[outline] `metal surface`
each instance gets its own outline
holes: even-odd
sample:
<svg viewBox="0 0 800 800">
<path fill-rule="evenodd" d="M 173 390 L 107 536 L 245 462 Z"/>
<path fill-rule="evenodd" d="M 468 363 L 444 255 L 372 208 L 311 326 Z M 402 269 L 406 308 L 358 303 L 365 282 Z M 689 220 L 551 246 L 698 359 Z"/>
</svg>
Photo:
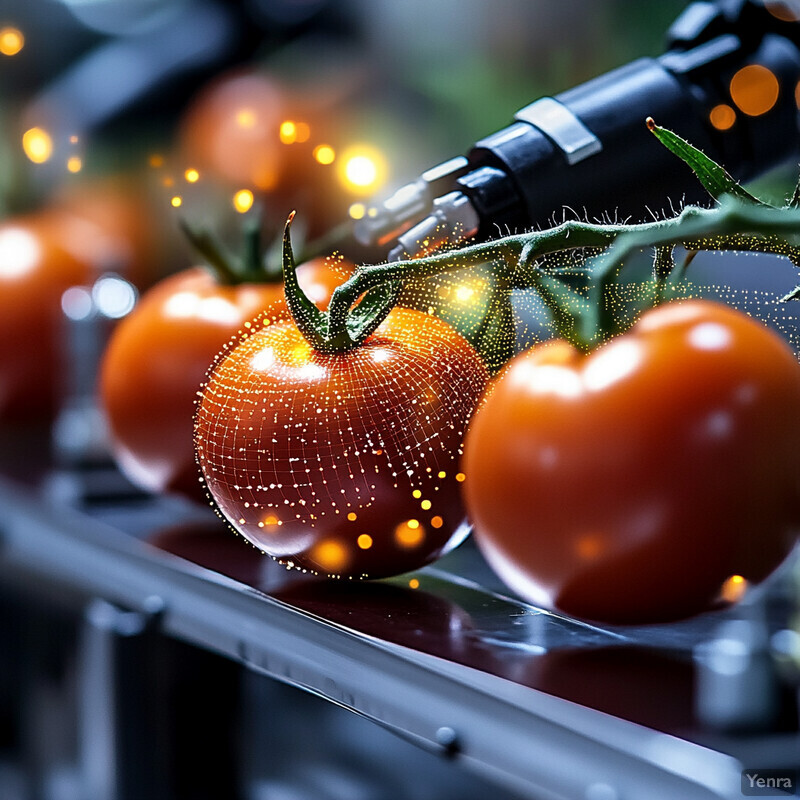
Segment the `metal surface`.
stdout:
<svg viewBox="0 0 800 800">
<path fill-rule="evenodd" d="M 567 107 L 554 98 L 544 97 L 520 109 L 515 115 L 516 120 L 526 122 L 540 129 L 562 150 L 569 164 L 573 165 L 602 150 L 602 143 Z"/>
<path fill-rule="evenodd" d="M 159 513 L 137 514 L 99 505 L 93 516 L 129 521 L 128 533 L 83 513 L 49 505 L 40 495 L 0 482 L 0 501 L 4 509 L 0 571 L 4 584 L 97 598 L 120 608 L 146 614 L 158 605 L 158 632 L 220 654 L 349 709 L 430 750 L 452 758 L 526 797 L 710 798 L 739 796 L 741 760 L 698 743 L 691 716 L 692 649 L 719 621 L 716 615 L 667 629 L 605 630 L 553 615 L 484 588 L 449 571 L 474 572 L 481 569 L 469 547 L 457 552 L 442 565 L 394 580 L 370 584 L 320 584 L 281 569 L 232 536 L 221 522 L 196 510 L 186 523 L 152 534 Z M 797 747 L 797 735 L 788 733 L 778 742 L 788 752 Z M 197 565 L 209 562 L 238 580 Z"/>
</svg>

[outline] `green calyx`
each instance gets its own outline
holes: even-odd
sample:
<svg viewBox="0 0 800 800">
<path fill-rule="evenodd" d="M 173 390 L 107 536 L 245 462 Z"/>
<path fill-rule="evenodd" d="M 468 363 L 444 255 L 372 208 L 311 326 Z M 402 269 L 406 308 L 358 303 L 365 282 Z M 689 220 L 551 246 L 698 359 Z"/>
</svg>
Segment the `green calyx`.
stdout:
<svg viewBox="0 0 800 800">
<path fill-rule="evenodd" d="M 251 218 L 244 221 L 242 233 L 242 245 L 240 254 L 236 255 L 229 250 L 216 235 L 204 227 L 190 225 L 185 219 L 180 219 L 180 227 L 194 249 L 202 258 L 219 283 L 225 285 L 237 285 L 245 283 L 279 283 L 282 279 L 282 271 L 273 259 L 268 258 L 262 247 L 261 225 L 257 219 Z"/>
<path fill-rule="evenodd" d="M 390 281 L 369 289 L 356 305 L 359 294 L 340 293 L 341 286 L 335 290 L 327 312 L 320 310 L 305 294 L 298 282 L 290 235 L 290 229 L 295 213 L 291 212 L 284 229 L 282 258 L 285 293 L 288 307 L 298 328 L 311 346 L 321 353 L 344 353 L 357 347 L 364 342 L 393 309 L 401 288 L 402 283 Z"/>
</svg>

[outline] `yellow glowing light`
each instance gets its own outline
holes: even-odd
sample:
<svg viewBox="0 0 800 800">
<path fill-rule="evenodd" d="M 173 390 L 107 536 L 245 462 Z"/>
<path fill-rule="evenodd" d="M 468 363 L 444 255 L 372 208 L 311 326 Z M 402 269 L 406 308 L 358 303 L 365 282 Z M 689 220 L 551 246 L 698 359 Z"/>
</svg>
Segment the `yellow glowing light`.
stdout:
<svg viewBox="0 0 800 800">
<path fill-rule="evenodd" d="M 338 541 L 329 539 L 321 541 L 315 545 L 311 552 L 312 558 L 326 571 L 336 573 L 344 569 L 349 560 L 348 553 L 344 546 Z"/>
<path fill-rule="evenodd" d="M 378 149 L 370 145 L 361 144 L 350 147 L 337 159 L 337 170 L 339 179 L 345 187 L 352 192 L 368 194 L 373 192 L 386 180 L 387 166 L 385 157 Z"/>
<path fill-rule="evenodd" d="M 424 499 L 420 504 L 421 508 L 424 510 L 428 510 L 431 508 L 432 504 L 430 500 Z"/>
<path fill-rule="evenodd" d="M 730 603 L 737 602 L 746 592 L 748 586 L 748 582 L 742 575 L 733 575 L 726 579 L 723 583 L 720 594 L 723 600 Z"/>
<path fill-rule="evenodd" d="M 438 478 L 440 479 L 444 479 L 446 476 L 446 472 L 444 471 L 439 471 L 438 474 Z"/>
<path fill-rule="evenodd" d="M 297 141 L 297 126 L 295 122 L 291 120 L 286 120 L 281 123 L 279 130 L 279 137 L 281 142 L 285 144 L 291 144 Z"/>
<path fill-rule="evenodd" d="M 373 543 L 373 540 L 371 536 L 367 534 L 362 534 L 358 536 L 357 541 L 358 547 L 365 550 L 371 548 Z"/>
<path fill-rule="evenodd" d="M 328 165 L 334 162 L 336 155 L 332 146 L 325 144 L 321 144 L 316 146 L 312 152 L 313 156 L 317 162 L 323 165 Z M 361 217 L 353 217 L 357 219 Z"/>
<path fill-rule="evenodd" d="M 371 185 L 375 182 L 377 175 L 377 168 L 373 160 L 365 155 L 351 157 L 346 164 L 345 169 L 345 173 L 348 181 L 352 184 L 358 187 L 366 187 Z"/>
<path fill-rule="evenodd" d="M 190 183 L 195 183 L 200 179 L 200 174 L 198 170 L 193 168 L 190 168 L 185 171 L 184 176 L 186 181 Z"/>
<path fill-rule="evenodd" d="M 465 474 L 461 472 L 458 472 L 455 477 L 457 482 L 464 482 L 466 478 Z"/>
<path fill-rule="evenodd" d="M 394 537 L 396 542 L 400 547 L 409 549 L 417 546 L 422 543 L 425 537 L 425 528 L 415 519 L 411 519 L 401 523 L 395 528 Z"/>
<path fill-rule="evenodd" d="M 443 518 L 437 515 L 432 517 L 430 523 L 433 528 L 438 529 L 442 527 L 444 523 Z"/>
<path fill-rule="evenodd" d="M 727 130 L 732 127 L 736 120 L 736 113 L 732 107 L 726 104 L 718 104 L 712 108 L 709 114 L 709 119 L 713 127 L 719 130 Z"/>
<path fill-rule="evenodd" d="M 181 206 L 183 201 L 181 197 L 177 195 L 171 198 L 170 202 L 172 206 L 172 207 L 177 208 Z"/>
<path fill-rule="evenodd" d="M 355 521 L 357 518 L 357 514 L 354 512 L 349 512 L 346 518 L 350 521 Z"/>
<path fill-rule="evenodd" d="M 161 154 L 154 153 L 149 156 L 148 160 L 149 166 L 156 169 L 162 167 L 164 164 L 164 158 Z"/>
<path fill-rule="evenodd" d="M 773 72 L 763 65 L 755 64 L 743 67 L 735 73 L 730 82 L 730 93 L 734 102 L 742 112 L 749 116 L 759 116 L 769 111 L 776 103 L 779 92 L 779 83 Z"/>
<path fill-rule="evenodd" d="M 467 285 L 461 285 L 456 288 L 455 296 L 457 301 L 462 302 L 467 302 L 473 297 L 474 293 L 474 289 Z"/>
<path fill-rule="evenodd" d="M 72 156 L 68 158 L 66 166 L 68 171 L 72 173 L 78 173 L 82 168 L 82 159 L 77 156 Z"/>
<path fill-rule="evenodd" d="M 251 129 L 255 127 L 257 122 L 257 116 L 255 112 L 252 108 L 242 108 L 237 111 L 235 119 L 236 119 L 236 123 L 240 128 L 247 129 Z"/>
<path fill-rule="evenodd" d="M 51 137 L 47 131 L 39 127 L 35 127 L 28 130 L 23 134 L 22 141 L 23 150 L 28 158 L 33 162 L 38 164 L 45 163 L 52 156 L 53 145 Z"/>
<path fill-rule="evenodd" d="M 268 527 L 273 527 L 280 526 L 282 523 L 280 519 L 272 512 L 265 517 L 262 524 Z"/>
<path fill-rule="evenodd" d="M 233 197 L 233 205 L 236 211 L 240 213 L 245 213 L 252 207 L 254 200 L 253 192 L 247 189 L 243 189 L 236 192 Z"/>
<path fill-rule="evenodd" d="M 412 496 L 416 499 L 420 499 L 422 494 L 421 490 L 416 489 L 412 491 Z"/>
<path fill-rule="evenodd" d="M 6 56 L 13 56 L 19 53 L 24 48 L 25 40 L 23 33 L 18 29 L 11 27 L 5 27 L 0 30 L 0 53 Z"/>
<path fill-rule="evenodd" d="M 351 219 L 355 220 L 359 220 L 364 217 L 366 212 L 366 206 L 362 203 L 358 202 L 352 204 L 349 208 L 348 212 Z"/>
<path fill-rule="evenodd" d="M 420 584 L 419 580 L 415 578 L 413 578 L 409 580 L 408 584 L 411 589 L 415 589 L 419 588 Z"/>
</svg>

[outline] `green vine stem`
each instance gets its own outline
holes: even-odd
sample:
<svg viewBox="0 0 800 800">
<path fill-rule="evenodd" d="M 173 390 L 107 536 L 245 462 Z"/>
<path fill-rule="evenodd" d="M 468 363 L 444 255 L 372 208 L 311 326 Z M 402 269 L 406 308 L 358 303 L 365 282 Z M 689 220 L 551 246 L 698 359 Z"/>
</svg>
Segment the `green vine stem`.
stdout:
<svg viewBox="0 0 800 800">
<path fill-rule="evenodd" d="M 647 127 L 664 145 L 689 165 L 718 204 L 714 208 L 687 206 L 675 217 L 630 225 L 570 221 L 550 229 L 523 233 L 411 260 L 358 266 L 352 276 L 334 291 L 327 312 L 317 311 L 291 278 L 294 268 L 289 232 L 291 216 L 284 231 L 284 272 L 287 276 L 287 299 L 300 329 L 312 345 L 323 352 L 342 352 L 360 345 L 389 313 L 404 283 L 464 268 L 488 265 L 494 282 L 509 298 L 511 290 L 534 288 L 551 311 L 555 331 L 586 352 L 620 331 L 625 323 L 613 309 L 612 290 L 624 265 L 634 253 L 651 247 L 654 251 L 654 289 L 651 303 L 661 302 L 669 281 L 681 276 L 696 253 L 704 250 L 757 252 L 784 256 L 800 269 L 800 187 L 786 207 L 776 208 L 757 199 L 744 190 L 724 169 L 680 137 L 647 119 Z M 563 267 L 556 254 L 572 253 L 582 265 Z M 687 259 L 676 269 L 673 249 L 679 245 L 687 251 Z M 496 323 L 512 327 L 508 313 L 503 312 Z M 800 298 L 800 285 L 782 299 Z M 485 334 L 497 337 L 496 325 Z M 509 357 L 504 345 L 503 357 Z"/>
</svg>

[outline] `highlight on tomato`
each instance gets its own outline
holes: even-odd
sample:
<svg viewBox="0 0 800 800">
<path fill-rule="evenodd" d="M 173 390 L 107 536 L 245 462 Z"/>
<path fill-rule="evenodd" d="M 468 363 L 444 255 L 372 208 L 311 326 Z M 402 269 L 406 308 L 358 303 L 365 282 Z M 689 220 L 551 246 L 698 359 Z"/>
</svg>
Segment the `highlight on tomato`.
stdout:
<svg viewBox="0 0 800 800">
<path fill-rule="evenodd" d="M 731 307 L 703 300 L 668 303 L 646 312 L 630 330 L 587 353 L 560 339 L 517 355 L 495 382 L 473 420 L 465 443 L 465 497 L 478 545 L 497 574 L 521 596 L 537 604 L 583 618 L 610 623 L 647 623 L 674 620 L 708 610 L 733 587 L 761 581 L 782 562 L 795 544 L 800 516 L 800 368 L 788 345 L 765 326 Z"/>
<path fill-rule="evenodd" d="M 417 569 L 458 544 L 464 536 L 459 459 L 465 429 L 487 379 L 487 371 L 473 347 L 448 324 L 430 315 L 394 306 L 398 288 L 384 286 L 368 291 L 354 308 L 334 295 L 325 315 L 310 302 L 296 282 L 287 224 L 283 249 L 286 293 L 293 319 L 256 325 L 211 371 L 200 397 L 195 426 L 196 455 L 208 490 L 221 513 L 244 538 L 289 567 L 341 578 L 377 578 Z"/>
<path fill-rule="evenodd" d="M 197 392 L 210 364 L 231 339 L 245 330 L 250 320 L 263 314 L 264 319 L 279 320 L 288 316 L 280 271 L 266 268 L 257 243 L 258 230 L 254 228 L 248 235 L 256 238 L 247 251 L 249 256 L 238 262 L 205 232 L 188 233 L 215 268 L 193 267 L 160 281 L 145 293 L 132 313 L 120 322 L 113 332 L 101 362 L 99 395 L 108 423 L 112 452 L 123 473 L 137 486 L 154 493 L 176 492 L 197 500 L 205 500 L 193 451 L 192 420 Z M 332 291 L 349 271 L 346 262 L 316 257 L 298 267 L 299 279 L 312 300 L 324 307 Z"/>
<path fill-rule="evenodd" d="M 8 220 L 0 225 L 0 423 L 49 423 L 57 411 L 67 377 L 64 373 L 67 353 L 63 350 L 65 320 L 61 308 L 61 297 L 70 286 L 86 284 L 99 274 L 96 270 L 101 260 L 93 258 L 104 254 L 102 237 L 91 237 L 91 247 L 82 247 L 83 241 L 71 235 L 78 232 L 72 225 L 67 230 L 61 215 L 45 212 Z"/>
</svg>

